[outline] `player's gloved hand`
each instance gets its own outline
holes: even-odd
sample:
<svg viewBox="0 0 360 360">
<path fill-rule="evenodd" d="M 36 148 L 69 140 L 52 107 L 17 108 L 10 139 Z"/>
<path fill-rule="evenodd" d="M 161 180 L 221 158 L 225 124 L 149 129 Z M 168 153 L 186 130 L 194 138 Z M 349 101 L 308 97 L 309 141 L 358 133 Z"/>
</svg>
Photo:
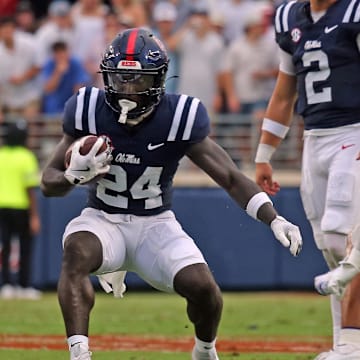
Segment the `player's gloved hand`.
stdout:
<svg viewBox="0 0 360 360">
<path fill-rule="evenodd" d="M 65 178 L 72 184 L 84 184 L 90 181 L 99 175 L 107 173 L 110 169 L 110 163 L 112 159 L 111 152 L 112 150 L 111 145 L 106 143 L 106 138 L 100 137 L 94 144 L 90 151 L 85 155 L 81 155 L 79 151 L 81 145 L 81 141 L 76 141 L 72 149 L 70 163 L 64 174 Z M 108 148 L 104 151 L 97 155 L 98 150 L 103 146 L 104 142 L 107 144 Z"/>
<path fill-rule="evenodd" d="M 302 237 L 300 232 L 299 227 L 291 223 L 284 218 L 280 216 L 276 216 L 276 218 L 271 222 L 270 226 L 277 240 L 279 240 L 284 247 L 289 247 L 290 252 L 293 256 L 297 256 L 300 252 L 302 248 Z"/>
</svg>

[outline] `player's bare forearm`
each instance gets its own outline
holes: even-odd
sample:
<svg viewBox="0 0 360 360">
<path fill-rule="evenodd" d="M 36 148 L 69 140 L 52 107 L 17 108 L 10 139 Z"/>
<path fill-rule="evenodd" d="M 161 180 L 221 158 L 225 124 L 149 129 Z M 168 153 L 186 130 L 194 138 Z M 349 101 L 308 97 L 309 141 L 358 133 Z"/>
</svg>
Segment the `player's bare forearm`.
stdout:
<svg viewBox="0 0 360 360">
<path fill-rule="evenodd" d="M 282 72 L 279 72 L 276 85 L 265 114 L 265 118 L 267 118 L 286 126 L 290 126 L 293 117 L 293 113 L 294 105 L 296 98 L 297 94 L 296 87 L 296 77 L 288 75 Z M 270 144 L 276 148 L 278 146 L 282 139 L 276 136 L 271 133 L 266 131 L 262 131 L 261 136 L 260 143 Z"/>
<path fill-rule="evenodd" d="M 64 176 L 65 167 L 64 164 L 64 159 L 65 153 L 68 148 L 72 143 L 74 139 L 66 135 L 65 135 L 57 146 L 53 155 L 50 159 L 48 163 L 45 167 L 42 174 L 41 182 L 40 186 L 42 191 L 45 196 L 63 196 L 67 194 L 74 186 L 68 182 Z"/>
<path fill-rule="evenodd" d="M 193 162 L 203 170 L 215 181 L 228 192 L 231 197 L 238 203 L 241 208 L 245 209 L 250 199 L 256 194 L 262 191 L 260 187 L 253 181 L 243 174 L 237 167 L 225 150 L 209 138 L 207 138 L 199 143 L 192 146 L 187 155 Z M 277 213 L 270 203 L 266 203 L 259 209 L 258 216 L 259 220 L 267 224 L 269 224 L 276 217 Z"/>
<path fill-rule="evenodd" d="M 67 194 L 75 186 L 68 182 L 64 176 L 64 172 L 59 170 L 55 168 L 47 167 L 43 173 L 40 187 L 44 195 L 48 197 L 54 197 L 63 196 Z"/>
</svg>

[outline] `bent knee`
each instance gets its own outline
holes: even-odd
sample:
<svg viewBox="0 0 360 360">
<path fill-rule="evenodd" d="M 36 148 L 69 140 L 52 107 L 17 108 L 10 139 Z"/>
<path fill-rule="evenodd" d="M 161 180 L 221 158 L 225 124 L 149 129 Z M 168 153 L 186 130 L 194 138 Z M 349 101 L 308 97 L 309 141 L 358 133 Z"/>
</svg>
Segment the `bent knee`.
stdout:
<svg viewBox="0 0 360 360">
<path fill-rule="evenodd" d="M 183 269 L 175 276 L 174 283 L 174 288 L 179 294 L 194 303 L 212 304 L 214 306 L 222 306 L 222 295 L 220 289 L 207 266 L 204 264 L 194 264 Z"/>
<path fill-rule="evenodd" d="M 65 239 L 62 266 L 74 272 L 79 271 L 91 272 L 95 270 L 101 266 L 102 260 L 102 248 L 101 244 L 99 240 L 94 234 L 86 232 L 80 232 L 71 234 Z"/>
</svg>

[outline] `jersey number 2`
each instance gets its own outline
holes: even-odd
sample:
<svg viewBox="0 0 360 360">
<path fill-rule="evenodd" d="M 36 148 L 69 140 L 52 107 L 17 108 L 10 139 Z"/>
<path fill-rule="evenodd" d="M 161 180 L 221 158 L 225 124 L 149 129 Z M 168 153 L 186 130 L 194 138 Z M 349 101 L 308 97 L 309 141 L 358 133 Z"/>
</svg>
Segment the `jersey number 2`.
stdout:
<svg viewBox="0 0 360 360">
<path fill-rule="evenodd" d="M 304 52 L 302 59 L 304 67 L 308 67 L 314 62 L 318 63 L 319 71 L 311 71 L 306 74 L 305 79 L 305 88 L 308 105 L 314 104 L 328 102 L 332 101 L 331 87 L 324 87 L 319 91 L 316 92 L 314 88 L 314 83 L 320 81 L 324 81 L 330 76 L 330 72 L 328 58 L 325 52 L 321 50 L 316 50 L 314 51 Z"/>
<path fill-rule="evenodd" d="M 136 180 L 132 186 L 128 189 L 127 172 L 120 165 L 112 165 L 108 174 L 113 177 L 114 180 L 102 179 L 98 182 L 97 191 L 97 197 L 102 200 L 106 204 L 115 207 L 128 209 L 128 198 L 119 194 L 129 189 L 129 191 L 133 199 L 144 199 L 144 205 L 145 209 L 150 209 L 160 207 L 162 204 L 161 190 L 159 182 L 163 167 L 147 167 L 140 177 Z"/>
</svg>

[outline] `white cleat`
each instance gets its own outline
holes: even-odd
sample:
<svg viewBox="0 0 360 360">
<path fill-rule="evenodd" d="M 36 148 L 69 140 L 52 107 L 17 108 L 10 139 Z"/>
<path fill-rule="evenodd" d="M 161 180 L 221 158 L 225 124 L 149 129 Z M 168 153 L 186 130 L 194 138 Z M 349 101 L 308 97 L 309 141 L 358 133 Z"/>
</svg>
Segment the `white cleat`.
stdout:
<svg viewBox="0 0 360 360">
<path fill-rule="evenodd" d="M 329 355 L 333 353 L 333 351 L 331 350 L 329 351 L 323 352 L 317 355 L 315 359 L 313 360 L 327 360 Z"/>
<path fill-rule="evenodd" d="M 335 349 L 329 353 L 329 355 L 323 360 L 359 360 L 360 358 L 360 345 L 348 344 L 339 344 L 341 345 L 337 345 Z"/>
<path fill-rule="evenodd" d="M 16 292 L 16 297 L 20 299 L 33 300 L 37 300 L 41 299 L 42 295 L 42 292 L 34 288 L 30 287 L 25 288 L 19 287 L 17 287 Z"/>
<path fill-rule="evenodd" d="M 5 284 L 0 290 L 0 297 L 1 299 L 10 300 L 16 298 L 16 287 L 13 286 L 8 284 Z"/>
<path fill-rule="evenodd" d="M 196 349 L 194 346 L 192 353 L 192 360 L 219 360 L 217 353 L 215 348 L 208 352 L 201 352 Z"/>
<path fill-rule="evenodd" d="M 92 354 L 89 350 L 88 346 L 86 344 L 82 343 L 80 343 L 73 345 L 70 349 L 70 360 L 91 360 L 91 356 Z"/>
</svg>

